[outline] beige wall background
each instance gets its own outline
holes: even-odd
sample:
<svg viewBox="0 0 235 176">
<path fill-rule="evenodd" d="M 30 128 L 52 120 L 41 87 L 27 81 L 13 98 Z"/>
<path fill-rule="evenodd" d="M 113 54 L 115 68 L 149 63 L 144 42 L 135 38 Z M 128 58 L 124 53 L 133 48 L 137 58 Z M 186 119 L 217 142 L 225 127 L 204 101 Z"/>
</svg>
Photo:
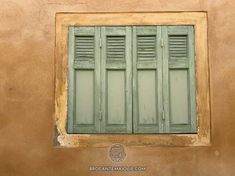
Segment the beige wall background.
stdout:
<svg viewBox="0 0 235 176">
<path fill-rule="evenodd" d="M 233 176 L 235 172 L 235 66 L 235 2 L 231 0 L 197 0 L 191 1 L 181 0 L 85 0 L 2 0 L 0 6 L 0 176 L 83 176 L 92 175 L 97 176 L 126 175 L 171 176 Z M 120 165 L 136 165 L 147 166 L 146 172 L 138 173 L 126 173 L 88 172 L 88 165 L 114 165 L 107 156 L 108 148 L 54 148 L 54 77 L 55 23 L 55 12 L 69 12 L 125 12 L 148 11 L 208 11 L 208 43 L 210 67 L 212 123 L 212 145 L 208 147 L 127 147 L 127 159 Z"/>
</svg>

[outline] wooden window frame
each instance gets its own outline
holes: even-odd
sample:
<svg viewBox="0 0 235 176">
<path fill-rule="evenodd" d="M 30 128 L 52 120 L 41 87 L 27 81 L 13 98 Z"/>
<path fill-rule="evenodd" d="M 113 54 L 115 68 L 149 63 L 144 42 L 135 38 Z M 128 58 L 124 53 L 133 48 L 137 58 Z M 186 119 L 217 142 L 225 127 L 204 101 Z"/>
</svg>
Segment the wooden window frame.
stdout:
<svg viewBox="0 0 235 176">
<path fill-rule="evenodd" d="M 180 146 L 209 146 L 211 142 L 210 113 L 210 101 L 209 78 L 209 70 L 207 40 L 207 14 L 204 12 L 158 12 L 126 13 L 56 13 L 56 38 L 55 61 L 55 110 L 56 142 L 58 146 L 71 147 L 106 147 L 113 143 L 121 143 L 130 146 Z M 68 72 L 67 68 L 68 60 L 68 34 L 69 26 L 129 26 L 131 25 L 183 25 L 193 25 L 195 30 L 195 49 L 196 93 L 197 127 L 197 134 L 114 134 L 67 134 L 67 106 Z"/>
</svg>

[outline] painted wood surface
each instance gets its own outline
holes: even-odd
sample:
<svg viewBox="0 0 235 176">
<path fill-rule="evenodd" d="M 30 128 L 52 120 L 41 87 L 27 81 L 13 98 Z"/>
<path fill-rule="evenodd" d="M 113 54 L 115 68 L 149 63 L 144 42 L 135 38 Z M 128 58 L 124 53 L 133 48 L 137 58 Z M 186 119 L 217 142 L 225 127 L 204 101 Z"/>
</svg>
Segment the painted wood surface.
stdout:
<svg viewBox="0 0 235 176">
<path fill-rule="evenodd" d="M 161 65 L 158 63 L 161 63 L 161 59 L 159 56 L 161 52 L 159 43 L 160 37 L 160 27 L 154 26 L 141 26 L 135 27 L 134 25 L 133 30 L 133 49 L 132 47 L 133 53 L 133 115 L 134 133 L 159 133 L 160 126 L 162 125 L 161 120 L 159 123 L 159 117 L 160 113 L 158 104 L 162 104 L 159 101 L 159 87 L 162 84 L 159 82 L 159 78 L 161 75 Z"/>
<path fill-rule="evenodd" d="M 87 132 L 106 133 L 196 133 L 195 94 L 194 43 L 194 30 L 192 26 L 144 26 L 100 27 L 74 27 L 70 33 L 74 35 L 71 39 L 74 44 L 72 51 L 73 63 L 69 70 L 75 70 L 74 72 L 70 71 L 70 80 L 72 88 L 69 89 L 72 100 L 69 100 L 71 109 L 76 108 L 68 114 L 73 115 L 74 122 L 67 123 L 74 126 L 73 128 L 69 127 L 70 130 L 74 128 L 76 132 L 83 133 Z M 73 79 L 75 83 L 71 83 Z"/>
<path fill-rule="evenodd" d="M 100 59 L 99 54 L 99 48 L 96 46 L 99 42 L 99 31 L 97 27 L 69 27 L 69 63 L 68 68 L 69 72 L 68 77 L 69 82 L 68 91 L 68 133 L 95 133 L 99 132 L 100 126 L 100 122 L 98 118 L 99 114 L 100 89 L 99 86 L 100 77 L 99 75 L 100 69 L 98 64 Z"/>
<path fill-rule="evenodd" d="M 125 91 L 125 71 L 120 70 L 116 71 L 112 71 L 114 70 L 110 71 L 107 71 L 107 83 L 106 87 L 107 92 L 106 96 L 107 110 L 106 117 L 107 115 L 107 122 L 105 123 L 112 125 L 119 124 L 121 125 L 126 123 L 126 103 L 125 98 L 126 100 Z"/>
<path fill-rule="evenodd" d="M 132 69 L 131 46 L 131 27 L 101 27 L 101 36 L 102 50 L 101 59 L 102 57 L 101 66 L 102 98 L 102 112 L 103 116 L 101 124 L 102 124 L 102 133 L 132 133 Z"/>
<path fill-rule="evenodd" d="M 166 133 L 196 133 L 196 114 L 195 109 L 196 105 L 195 94 L 195 70 L 194 65 L 195 61 L 194 50 L 194 30 L 193 26 L 164 26 L 163 29 L 164 36 L 164 40 L 166 43 L 166 47 L 164 48 L 163 67 L 163 83 L 165 88 L 164 91 L 164 109 L 166 121 Z"/>
<path fill-rule="evenodd" d="M 138 122 L 140 125 L 151 124 L 156 124 L 157 122 L 157 107 L 156 109 L 157 101 L 157 95 L 156 76 L 156 71 L 154 70 L 139 70 L 138 73 L 137 79 L 138 85 L 137 84 L 138 90 Z"/>
</svg>

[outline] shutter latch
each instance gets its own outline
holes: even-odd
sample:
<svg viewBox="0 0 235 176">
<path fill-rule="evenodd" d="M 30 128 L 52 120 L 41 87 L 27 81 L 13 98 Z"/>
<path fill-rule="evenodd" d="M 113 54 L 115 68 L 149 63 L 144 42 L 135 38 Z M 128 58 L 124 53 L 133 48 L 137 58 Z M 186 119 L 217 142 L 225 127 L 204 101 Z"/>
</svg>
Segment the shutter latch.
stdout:
<svg viewBox="0 0 235 176">
<path fill-rule="evenodd" d="M 102 41 L 100 37 L 99 42 L 99 46 L 101 49 L 102 45 Z"/>
<path fill-rule="evenodd" d="M 162 37 L 161 39 L 161 46 L 163 49 L 164 45 L 164 41 Z"/>
<path fill-rule="evenodd" d="M 102 111 L 99 111 L 99 119 L 101 122 L 102 118 Z"/>
<path fill-rule="evenodd" d="M 162 120 L 165 121 L 165 111 L 163 109 L 162 114 Z"/>
</svg>

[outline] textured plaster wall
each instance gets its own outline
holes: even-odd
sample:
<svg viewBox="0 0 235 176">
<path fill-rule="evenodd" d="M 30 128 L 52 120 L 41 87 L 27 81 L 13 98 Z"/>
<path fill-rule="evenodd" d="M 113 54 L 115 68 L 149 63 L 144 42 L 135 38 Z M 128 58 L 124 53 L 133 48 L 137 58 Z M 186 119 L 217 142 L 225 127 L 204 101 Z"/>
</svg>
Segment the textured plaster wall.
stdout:
<svg viewBox="0 0 235 176">
<path fill-rule="evenodd" d="M 2 0 L 0 6 L 0 176 L 59 176 L 116 175 L 183 176 L 235 176 L 235 77 L 235 19 L 235 2 L 231 0 L 197 0 L 191 1 L 179 0 L 84 0 Z M 208 147 L 127 147 L 128 157 L 121 165 L 147 165 L 147 171 L 143 173 L 118 173 L 88 172 L 88 165 L 112 165 L 107 156 L 107 148 L 54 148 L 54 123 L 53 119 L 54 107 L 54 58 L 55 36 L 55 13 L 62 11 L 86 12 L 105 11 L 208 11 L 209 48 L 211 91 L 212 125 L 212 145 Z"/>
</svg>

